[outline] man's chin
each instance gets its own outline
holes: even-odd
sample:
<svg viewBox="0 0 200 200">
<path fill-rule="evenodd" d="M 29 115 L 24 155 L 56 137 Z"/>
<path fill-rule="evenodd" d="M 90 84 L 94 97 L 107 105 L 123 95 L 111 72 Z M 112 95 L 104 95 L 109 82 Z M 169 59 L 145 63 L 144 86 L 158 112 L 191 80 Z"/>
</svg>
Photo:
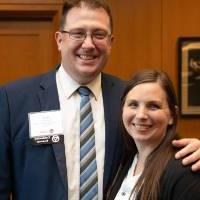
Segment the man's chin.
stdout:
<svg viewBox="0 0 200 200">
<path fill-rule="evenodd" d="M 98 65 L 83 65 L 79 67 L 79 73 L 83 75 L 84 76 L 89 76 L 87 77 L 92 76 L 94 76 L 92 75 L 97 74 L 102 70 L 98 67 L 95 67 Z"/>
<path fill-rule="evenodd" d="M 86 84 L 92 81 L 98 76 L 99 72 L 95 71 L 81 71 L 81 73 L 79 73 L 79 78 L 82 84 Z"/>
</svg>

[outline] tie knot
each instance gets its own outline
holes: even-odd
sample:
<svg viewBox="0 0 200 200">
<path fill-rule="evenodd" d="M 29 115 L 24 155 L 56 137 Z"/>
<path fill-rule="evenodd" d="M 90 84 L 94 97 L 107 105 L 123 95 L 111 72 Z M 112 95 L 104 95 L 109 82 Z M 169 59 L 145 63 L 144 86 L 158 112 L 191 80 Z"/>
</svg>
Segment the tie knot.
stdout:
<svg viewBox="0 0 200 200">
<path fill-rule="evenodd" d="M 78 91 L 81 96 L 89 96 L 91 92 L 89 88 L 84 86 L 82 86 L 78 88 Z"/>
</svg>

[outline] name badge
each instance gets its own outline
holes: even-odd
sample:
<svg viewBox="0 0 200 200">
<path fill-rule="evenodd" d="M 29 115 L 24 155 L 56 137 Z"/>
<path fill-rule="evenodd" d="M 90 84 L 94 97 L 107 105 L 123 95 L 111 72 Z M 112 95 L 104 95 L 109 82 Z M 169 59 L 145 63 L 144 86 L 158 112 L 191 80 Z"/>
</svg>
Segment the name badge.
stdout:
<svg viewBox="0 0 200 200">
<path fill-rule="evenodd" d="M 29 136 L 32 143 L 32 144 L 37 145 L 44 144 L 63 143 L 64 143 L 63 127 L 62 124 L 61 111 L 59 110 L 53 111 L 55 110 L 51 111 L 47 111 L 37 112 L 33 112 L 28 114 L 29 120 Z"/>
</svg>

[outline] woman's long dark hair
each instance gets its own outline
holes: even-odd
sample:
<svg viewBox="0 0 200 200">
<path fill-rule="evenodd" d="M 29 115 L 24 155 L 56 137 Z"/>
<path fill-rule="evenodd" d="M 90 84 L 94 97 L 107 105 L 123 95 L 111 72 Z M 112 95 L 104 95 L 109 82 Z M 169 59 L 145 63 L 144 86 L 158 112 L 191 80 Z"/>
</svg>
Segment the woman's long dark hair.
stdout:
<svg viewBox="0 0 200 200">
<path fill-rule="evenodd" d="M 136 74 L 129 82 L 122 97 L 121 113 L 121 117 L 123 108 L 127 95 L 131 89 L 140 84 L 145 83 L 150 83 L 155 82 L 159 84 L 166 93 L 167 101 L 171 114 L 173 118 L 173 125 L 168 125 L 167 130 L 165 136 L 161 142 L 147 158 L 144 169 L 135 187 L 134 186 L 134 191 L 138 194 L 136 199 L 145 200 L 154 200 L 158 199 L 159 191 L 159 185 L 162 174 L 166 167 L 169 160 L 174 154 L 175 150 L 172 146 L 171 142 L 176 136 L 176 130 L 178 114 L 177 113 L 177 100 L 173 86 L 172 82 L 166 73 L 162 71 L 154 70 L 146 70 Z M 136 153 L 136 146 L 133 139 L 127 132 L 122 122 L 123 134 L 124 138 L 127 149 L 127 153 L 130 154 Z"/>
</svg>

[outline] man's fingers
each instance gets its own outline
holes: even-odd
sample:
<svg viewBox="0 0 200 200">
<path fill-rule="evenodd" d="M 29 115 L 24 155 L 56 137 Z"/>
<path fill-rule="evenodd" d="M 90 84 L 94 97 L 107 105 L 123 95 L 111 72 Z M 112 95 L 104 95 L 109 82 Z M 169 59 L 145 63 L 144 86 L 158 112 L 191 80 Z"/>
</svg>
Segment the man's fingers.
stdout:
<svg viewBox="0 0 200 200">
<path fill-rule="evenodd" d="M 190 142 L 188 142 L 189 139 L 184 139 L 185 141 L 179 143 L 182 143 L 182 146 L 184 146 L 183 143 L 188 143 L 187 145 L 175 154 L 175 156 L 177 159 L 182 158 L 188 155 L 188 154 L 192 154 L 187 157 L 190 158 L 189 161 L 192 159 L 194 159 L 194 161 L 198 161 L 196 160 L 200 159 L 199 150 L 200 152 L 200 141 L 197 139 L 191 139 L 190 138 Z M 189 163 L 191 163 L 190 161 Z"/>
<path fill-rule="evenodd" d="M 182 149 L 181 149 L 175 154 L 175 158 L 179 159 L 182 158 L 184 159 L 182 161 L 183 165 L 187 165 L 192 164 L 192 167 L 191 167 L 193 171 L 200 171 L 200 140 L 199 140 L 195 138 L 190 138 L 192 139 L 187 139 L 175 140 L 172 142 L 174 146 L 178 147 L 182 147 Z"/>
<path fill-rule="evenodd" d="M 193 152 L 193 153 L 182 160 L 183 165 L 186 165 L 191 164 L 195 162 L 197 162 L 198 164 L 200 157 L 200 149 L 196 150 L 198 151 Z"/>
<path fill-rule="evenodd" d="M 192 165 L 192 171 L 200 171 L 200 159 L 199 161 Z"/>
<path fill-rule="evenodd" d="M 183 147 L 191 143 L 196 141 L 197 140 L 198 142 L 198 139 L 194 138 L 183 138 L 185 139 L 174 140 L 173 139 L 172 144 L 177 147 Z"/>
<path fill-rule="evenodd" d="M 175 158 L 178 159 L 182 158 L 189 154 L 190 154 L 195 151 L 194 146 L 192 145 L 188 145 L 186 146 L 180 150 L 175 154 Z"/>
</svg>

